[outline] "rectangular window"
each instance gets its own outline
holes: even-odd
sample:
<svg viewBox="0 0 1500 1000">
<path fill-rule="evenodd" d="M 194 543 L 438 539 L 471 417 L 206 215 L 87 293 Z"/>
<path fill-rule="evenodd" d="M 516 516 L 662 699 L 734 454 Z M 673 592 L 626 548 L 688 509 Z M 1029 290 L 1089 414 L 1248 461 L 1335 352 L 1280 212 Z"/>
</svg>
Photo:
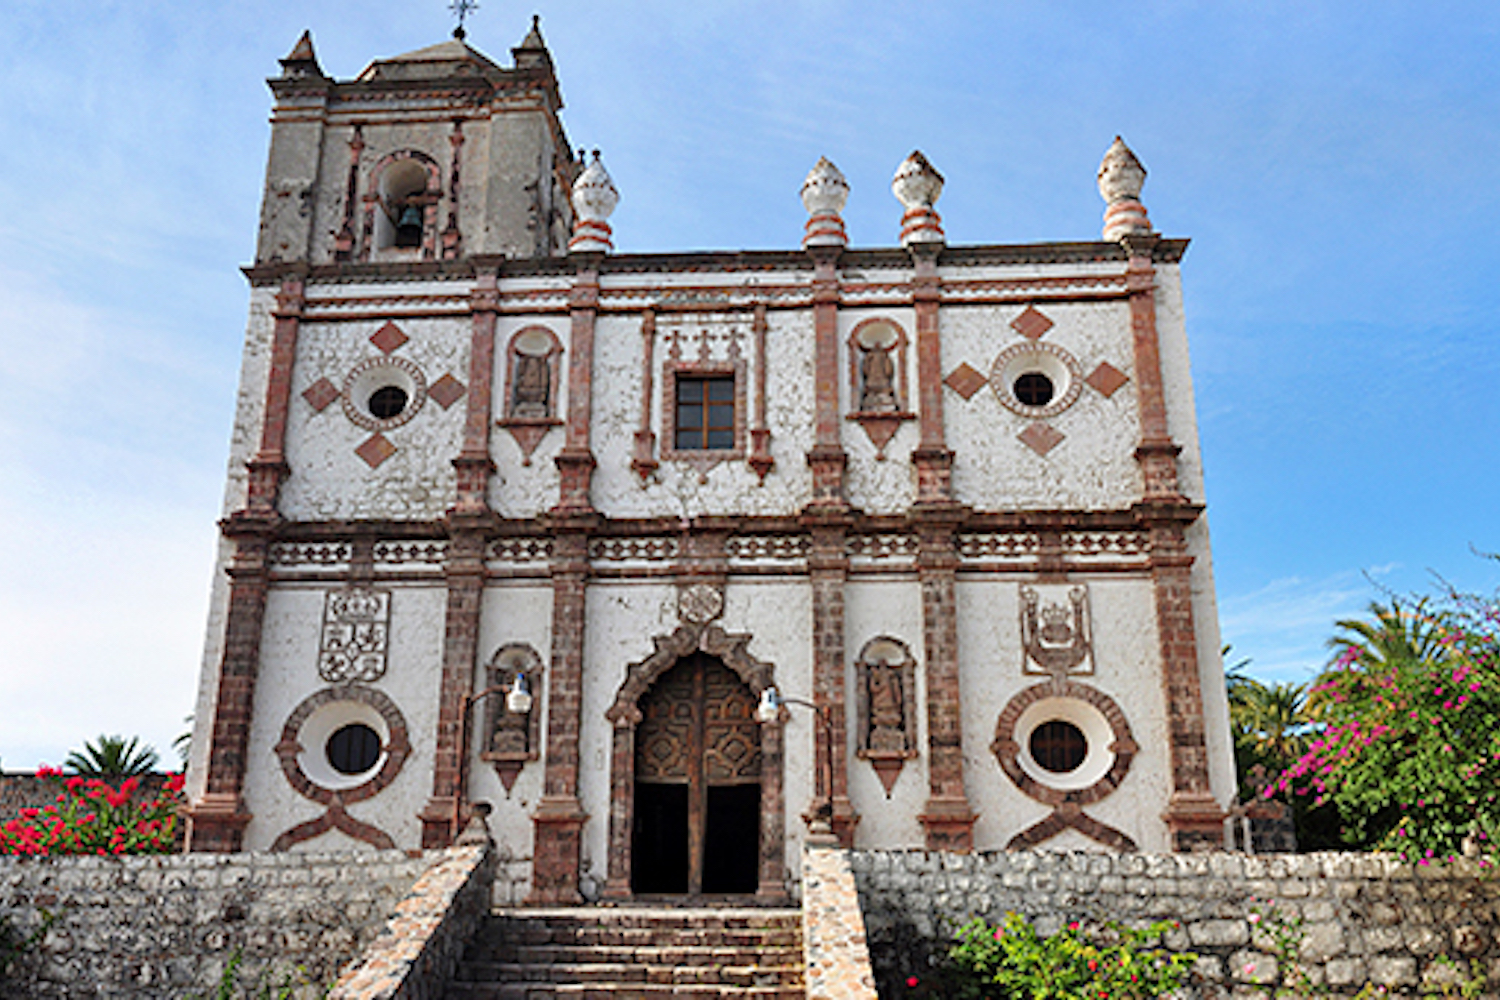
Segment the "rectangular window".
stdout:
<svg viewBox="0 0 1500 1000">
<path fill-rule="evenodd" d="M 732 375 L 694 376 L 679 374 L 676 379 L 675 424 L 675 450 L 731 450 L 735 448 L 735 380 Z"/>
</svg>

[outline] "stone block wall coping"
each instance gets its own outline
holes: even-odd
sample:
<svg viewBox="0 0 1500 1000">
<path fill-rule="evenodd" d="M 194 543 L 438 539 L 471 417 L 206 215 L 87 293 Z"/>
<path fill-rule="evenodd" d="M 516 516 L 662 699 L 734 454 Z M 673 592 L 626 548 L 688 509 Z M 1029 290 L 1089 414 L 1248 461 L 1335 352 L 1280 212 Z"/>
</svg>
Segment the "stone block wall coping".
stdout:
<svg viewBox="0 0 1500 1000">
<path fill-rule="evenodd" d="M 1066 921 L 1176 924 L 1161 940 L 1168 951 L 1196 953 L 1196 983 L 1185 995 L 1195 1000 L 1268 994 L 1312 982 L 1331 998 L 1351 997 L 1368 984 L 1381 986 L 1403 996 L 1484 978 L 1489 998 L 1500 983 L 1500 876 L 1474 858 L 1421 867 L 1384 854 L 1251 855 L 1224 853 L 1154 855 L 1032 851 L 957 854 L 856 849 L 841 858 L 854 884 L 867 943 L 868 963 L 881 990 L 899 996 L 901 982 L 913 975 L 925 979 L 949 948 L 954 931 L 976 916 L 996 925 L 1011 911 L 1025 917 L 1043 934 L 1054 933 Z M 1300 936 L 1294 955 L 1280 954 L 1271 929 L 1280 923 Z M 834 861 L 819 858 L 813 868 L 820 873 Z"/>
<path fill-rule="evenodd" d="M 865 926 L 848 852 L 821 848 L 804 849 L 802 863 L 803 923 L 806 993 L 809 1000 L 874 1000 L 877 996 L 865 934 Z"/>
<path fill-rule="evenodd" d="M 392 850 L 92 857 L 68 856 L 30 858 L 0 857 L 0 916 L 22 935 L 34 932 L 49 913 L 54 918 L 40 941 L 0 986 L 0 999 L 51 1000 L 81 996 L 107 996 L 115 1000 L 158 1000 L 211 993 L 232 955 L 241 955 L 240 982 L 300 980 L 297 996 L 319 996 L 344 963 L 357 958 L 380 933 L 395 905 L 428 870 L 447 859 L 445 852 L 415 856 Z"/>
<path fill-rule="evenodd" d="M 327 1000 L 434 1000 L 442 996 L 444 985 L 453 972 L 488 903 L 493 857 L 487 844 L 449 848 L 438 862 L 419 878 L 395 908 L 381 935 L 366 949 L 359 962 L 338 978 Z"/>
</svg>

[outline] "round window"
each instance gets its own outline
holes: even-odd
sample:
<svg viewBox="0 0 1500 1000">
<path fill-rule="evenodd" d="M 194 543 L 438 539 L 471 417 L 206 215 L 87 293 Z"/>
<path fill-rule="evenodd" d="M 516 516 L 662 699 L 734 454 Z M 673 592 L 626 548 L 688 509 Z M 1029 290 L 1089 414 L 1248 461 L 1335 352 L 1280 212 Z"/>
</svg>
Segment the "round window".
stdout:
<svg viewBox="0 0 1500 1000">
<path fill-rule="evenodd" d="M 395 385 L 388 385 L 378 389 L 370 396 L 367 404 L 370 412 L 375 418 L 383 420 L 399 416 L 406 406 L 409 397 L 405 389 Z"/>
<path fill-rule="evenodd" d="M 381 743 L 379 735 L 369 726 L 362 723 L 351 723 L 336 730 L 328 739 L 325 748 L 329 764 L 338 772 L 345 775 L 355 775 L 364 773 L 374 767 L 380 757 Z"/>
<path fill-rule="evenodd" d="M 1044 373 L 1032 371 L 1020 375 L 1013 384 L 1013 390 L 1017 398 L 1025 405 L 1038 407 L 1045 406 L 1052 400 L 1054 393 L 1053 383 Z"/>
<path fill-rule="evenodd" d="M 1031 419 L 1044 419 L 1066 410 L 1077 398 L 1081 390 L 1082 376 L 1079 364 L 1067 351 L 1057 345 L 1045 342 L 1014 344 L 1000 353 L 992 366 L 990 383 L 1001 404 L 1014 412 Z"/>
<path fill-rule="evenodd" d="M 426 396 L 426 380 L 420 368 L 408 359 L 396 357 L 369 358 L 354 367 L 345 379 L 341 400 L 345 414 L 355 424 L 371 431 L 384 431 L 406 424 L 421 410 Z"/>
<path fill-rule="evenodd" d="M 1038 726 L 1033 730 L 1029 740 L 1029 749 L 1032 759 L 1042 768 L 1056 774 L 1067 774 L 1077 769 L 1087 757 L 1088 743 L 1081 729 L 1072 723 L 1061 719 L 1054 719 Z"/>
</svg>

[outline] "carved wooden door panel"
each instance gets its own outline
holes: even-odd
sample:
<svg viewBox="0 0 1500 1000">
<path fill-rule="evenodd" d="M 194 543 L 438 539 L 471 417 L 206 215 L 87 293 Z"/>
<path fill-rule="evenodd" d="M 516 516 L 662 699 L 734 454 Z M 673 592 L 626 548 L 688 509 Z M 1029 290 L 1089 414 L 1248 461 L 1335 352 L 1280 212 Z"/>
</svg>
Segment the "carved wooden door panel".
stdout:
<svg viewBox="0 0 1500 1000">
<path fill-rule="evenodd" d="M 723 853 L 704 846 L 707 833 L 719 827 L 743 828 L 743 814 L 750 794 L 758 809 L 761 762 L 760 730 L 755 718 L 756 700 L 747 686 L 716 658 L 699 654 L 683 659 L 661 677 L 640 703 L 643 718 L 636 731 L 636 771 L 637 825 L 633 863 L 636 891 L 702 893 L 705 889 L 705 856 Z M 735 891 L 716 868 L 709 873 L 707 889 L 712 892 Z M 741 788 L 739 796 L 716 794 L 713 789 Z M 682 822 L 687 830 L 652 828 Z M 679 874 L 685 862 L 685 881 Z"/>
</svg>

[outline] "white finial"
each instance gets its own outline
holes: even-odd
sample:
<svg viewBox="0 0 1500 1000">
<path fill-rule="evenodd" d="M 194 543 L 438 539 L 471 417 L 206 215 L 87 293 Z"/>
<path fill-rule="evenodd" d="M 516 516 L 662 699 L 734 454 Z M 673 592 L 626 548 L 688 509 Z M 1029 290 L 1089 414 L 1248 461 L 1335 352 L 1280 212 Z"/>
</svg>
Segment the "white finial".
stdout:
<svg viewBox="0 0 1500 1000">
<path fill-rule="evenodd" d="M 1099 191 L 1107 205 L 1104 215 L 1103 240 L 1113 242 L 1126 235 L 1151 233 L 1151 226 L 1145 207 L 1139 199 L 1147 173 L 1143 165 L 1118 135 L 1102 159 L 1097 178 Z"/>
<path fill-rule="evenodd" d="M 618 204 L 619 194 L 599 157 L 599 150 L 594 150 L 593 160 L 573 184 L 572 199 L 575 217 L 573 235 L 568 248 L 570 253 L 587 252 L 610 252 L 614 249 L 611 240 L 612 230 L 606 221 Z"/>
<path fill-rule="evenodd" d="M 906 210 L 902 220 L 901 242 L 905 247 L 918 243 L 944 243 L 945 239 L 940 217 L 934 208 L 944 186 L 944 179 L 920 151 L 914 151 L 899 167 L 892 181 L 892 191 Z"/>
<path fill-rule="evenodd" d="M 809 216 L 803 241 L 803 247 L 819 245 L 847 246 L 848 240 L 840 214 L 848 198 L 849 185 L 837 167 L 825 157 L 821 158 L 808 174 L 801 189 L 801 199 Z"/>
</svg>

